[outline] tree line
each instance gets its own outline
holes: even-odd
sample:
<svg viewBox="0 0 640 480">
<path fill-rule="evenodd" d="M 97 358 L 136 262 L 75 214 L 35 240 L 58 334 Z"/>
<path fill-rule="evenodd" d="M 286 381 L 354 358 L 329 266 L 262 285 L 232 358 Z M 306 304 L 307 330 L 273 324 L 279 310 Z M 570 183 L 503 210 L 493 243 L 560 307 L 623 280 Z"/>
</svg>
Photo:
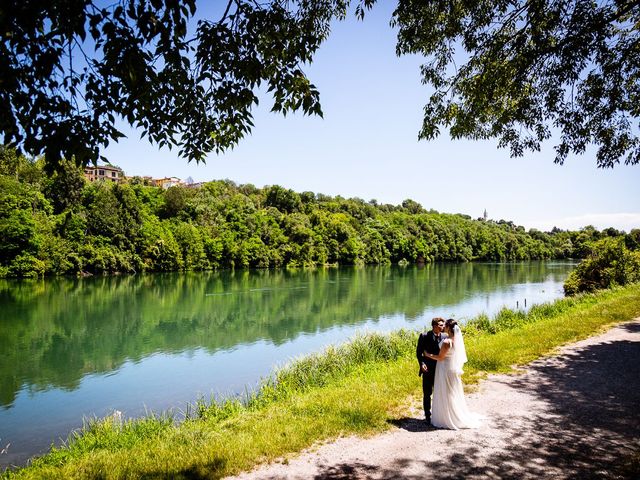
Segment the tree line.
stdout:
<svg viewBox="0 0 640 480">
<path fill-rule="evenodd" d="M 277 185 L 258 188 L 250 184 L 239 185 L 229 180 L 210 181 L 199 188 L 179 186 L 166 189 L 145 185 L 143 180 L 135 177 L 124 183 L 86 183 L 80 169 L 71 162 L 63 162 L 61 169 L 51 174 L 45 173 L 42 160 L 30 160 L 5 147 L 0 150 L 0 277 L 181 271 L 241 268 L 303 267 L 330 265 L 487 261 L 508 261 L 557 258 L 583 258 L 589 251 L 589 242 L 605 237 L 621 237 L 632 246 L 640 242 L 640 229 L 625 234 L 612 228 L 601 231 L 589 226 L 575 232 L 554 229 L 550 232 L 526 229 L 509 221 L 495 221 L 427 210 L 412 199 L 393 205 L 310 192 L 299 193 Z"/>
</svg>

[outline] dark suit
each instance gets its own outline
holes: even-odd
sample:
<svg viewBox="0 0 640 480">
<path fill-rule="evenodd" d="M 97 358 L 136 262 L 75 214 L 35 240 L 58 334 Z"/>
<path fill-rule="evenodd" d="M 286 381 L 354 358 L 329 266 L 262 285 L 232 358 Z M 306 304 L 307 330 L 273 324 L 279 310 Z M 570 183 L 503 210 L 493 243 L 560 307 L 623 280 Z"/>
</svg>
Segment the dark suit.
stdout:
<svg viewBox="0 0 640 480">
<path fill-rule="evenodd" d="M 427 372 L 423 373 L 421 368 L 418 374 L 422 376 L 423 398 L 423 406 L 426 420 L 430 420 L 431 398 L 433 391 L 435 372 L 437 361 L 424 357 L 422 353 L 426 352 L 431 354 L 438 355 L 440 351 L 439 342 L 442 337 L 434 335 L 436 334 L 432 331 L 420 334 L 418 341 L 416 352 L 416 356 L 419 364 L 425 363 L 427 366 Z"/>
</svg>

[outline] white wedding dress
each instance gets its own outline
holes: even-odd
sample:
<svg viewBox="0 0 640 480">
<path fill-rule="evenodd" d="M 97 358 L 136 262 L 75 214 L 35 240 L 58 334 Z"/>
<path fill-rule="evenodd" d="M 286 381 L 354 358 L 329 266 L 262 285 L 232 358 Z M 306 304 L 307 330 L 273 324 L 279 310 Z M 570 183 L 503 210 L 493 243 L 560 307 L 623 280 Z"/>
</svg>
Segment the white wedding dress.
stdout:
<svg viewBox="0 0 640 480">
<path fill-rule="evenodd" d="M 461 332 L 456 325 L 455 338 L 442 340 L 440 345 L 446 341 L 451 341 L 451 346 L 443 360 L 438 361 L 436 368 L 435 375 L 431 422 L 436 427 L 456 430 L 468 428 L 478 428 L 483 417 L 475 413 L 469 411 L 464 396 L 463 386 L 461 378 L 462 368 L 467 359 Z M 460 340 L 456 343 L 456 337 Z"/>
</svg>

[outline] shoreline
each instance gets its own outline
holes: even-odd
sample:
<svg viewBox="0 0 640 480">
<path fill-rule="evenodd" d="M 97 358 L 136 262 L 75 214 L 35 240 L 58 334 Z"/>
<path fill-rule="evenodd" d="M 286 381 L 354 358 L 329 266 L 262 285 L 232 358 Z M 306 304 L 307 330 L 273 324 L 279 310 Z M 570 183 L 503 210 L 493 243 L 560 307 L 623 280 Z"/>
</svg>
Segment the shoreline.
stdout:
<svg viewBox="0 0 640 480">
<path fill-rule="evenodd" d="M 228 480 L 261 480 L 323 478 L 374 479 L 403 478 L 431 478 L 435 479 L 472 478 L 566 479 L 573 478 L 631 478 L 640 471 L 626 464 L 640 454 L 640 421 L 635 410 L 640 402 L 640 378 L 625 365 L 636 365 L 640 358 L 640 317 L 613 327 L 604 333 L 562 347 L 553 355 L 536 360 L 514 374 L 492 374 L 480 383 L 478 391 L 466 396 L 470 409 L 487 416 L 480 429 L 454 431 L 427 427 L 421 420 L 421 404 L 414 399 L 405 417 L 392 421 L 393 429 L 382 434 L 366 438 L 347 436 L 274 461 L 238 475 L 224 478 Z M 617 378 L 602 382 L 615 371 Z M 599 360 L 595 367 L 592 360 L 595 355 Z"/>
<path fill-rule="evenodd" d="M 92 471 L 104 471 L 114 461 L 117 465 L 109 478 L 136 477 L 166 455 L 177 464 L 165 473 L 180 476 L 179 465 L 204 463 L 201 468 L 216 477 L 225 472 L 230 473 L 304 449 L 313 444 L 352 433 L 368 435 L 389 429 L 389 411 L 394 418 L 405 406 L 402 401 L 418 392 L 413 354 L 416 331 L 387 337 L 373 335 L 348 344 L 349 351 L 332 348 L 321 354 L 306 357 L 278 372 L 276 381 L 269 383 L 244 406 L 237 401 L 229 401 L 221 405 L 201 405 L 195 417 L 178 426 L 164 425 L 157 419 L 144 419 L 118 426 L 108 421 L 101 421 L 65 449 L 58 449 L 44 457 L 34 459 L 32 465 L 22 469 L 6 471 L 2 478 L 35 478 L 39 476 L 70 474 L 80 468 L 89 479 Z M 614 324 L 629 310 L 640 314 L 640 287 L 634 286 L 563 300 L 533 308 L 527 313 L 506 310 L 487 324 L 488 319 L 482 318 L 466 327 L 468 337 L 479 351 L 469 351 L 470 363 L 465 374 L 466 384 L 492 371 L 507 371 L 513 363 L 525 363 L 553 349 L 553 341 L 563 343 L 578 336 L 587 336 L 601 328 L 602 322 Z M 546 326 L 568 316 L 576 317 L 583 334 L 570 327 L 563 334 L 567 340 L 555 336 L 535 344 L 518 345 L 513 354 L 524 360 L 514 362 L 506 358 L 506 366 L 500 367 L 492 355 L 483 355 L 478 352 L 495 350 L 495 345 L 487 349 L 487 342 L 508 342 L 513 333 Z M 360 389 L 366 392 L 375 384 L 375 398 L 345 398 L 345 392 Z M 176 445 L 188 438 L 193 451 L 175 451 Z M 226 459 L 216 467 L 210 464 L 211 458 Z M 291 442 L 285 446 L 276 439 L 285 437 Z M 265 431 L 255 431 L 259 423 Z"/>
<path fill-rule="evenodd" d="M 17 377 L 17 384 L 3 384 L 4 410 L 0 411 L 0 437 L 11 444 L 8 455 L 0 455 L 0 470 L 9 463 L 20 464 L 30 456 L 45 453 L 54 440 L 58 446 L 71 430 L 82 427 L 82 418 L 107 417 L 114 410 L 121 410 L 127 418 L 138 418 L 150 412 L 180 412 L 199 401 L 245 394 L 246 387 L 251 390 L 276 367 L 302 355 L 321 350 L 326 345 L 344 342 L 359 330 L 389 332 L 403 328 L 414 329 L 426 324 L 442 301 L 466 319 L 483 309 L 494 315 L 502 304 L 515 306 L 517 299 L 540 303 L 560 297 L 564 278 L 572 263 L 526 262 L 506 265 L 439 264 L 423 268 L 348 268 L 309 273 L 257 272 L 243 275 L 167 274 L 79 280 L 55 280 L 20 286 L 4 284 L 6 297 L 13 298 L 4 322 L 8 356 L 5 360 L 5 378 Z M 269 361 L 245 362 L 247 356 L 261 355 Z M 150 370 L 161 362 L 169 377 Z M 133 374 L 140 380 L 127 386 Z M 29 393 L 35 381 L 37 390 Z M 92 395 L 99 388 L 100 397 Z"/>
</svg>

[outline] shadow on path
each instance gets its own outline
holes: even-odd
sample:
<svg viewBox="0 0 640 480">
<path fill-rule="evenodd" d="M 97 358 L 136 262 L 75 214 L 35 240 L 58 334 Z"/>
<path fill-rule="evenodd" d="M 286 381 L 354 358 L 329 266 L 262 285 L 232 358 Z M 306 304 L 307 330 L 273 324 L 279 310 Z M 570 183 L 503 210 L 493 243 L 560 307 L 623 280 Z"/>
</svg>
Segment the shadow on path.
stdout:
<svg viewBox="0 0 640 480">
<path fill-rule="evenodd" d="M 389 420 L 389 422 L 397 427 L 410 432 L 426 432 L 431 431 L 436 428 L 429 424 L 423 419 L 419 419 L 407 417 L 403 417 L 405 418 Z"/>
</svg>

